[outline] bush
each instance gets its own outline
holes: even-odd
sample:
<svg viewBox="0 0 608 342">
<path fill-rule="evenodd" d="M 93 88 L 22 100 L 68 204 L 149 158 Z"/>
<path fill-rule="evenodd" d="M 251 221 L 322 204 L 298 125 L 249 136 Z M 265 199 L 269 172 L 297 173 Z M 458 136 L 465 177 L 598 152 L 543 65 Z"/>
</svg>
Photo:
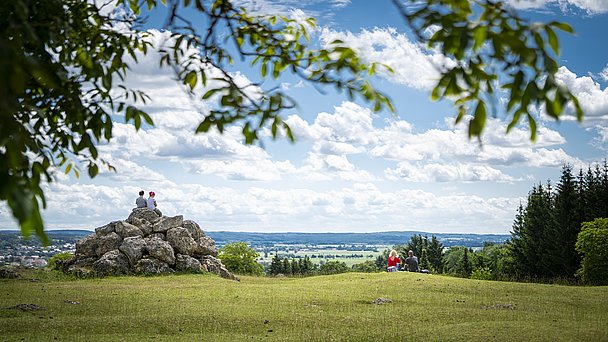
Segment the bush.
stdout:
<svg viewBox="0 0 608 342">
<path fill-rule="evenodd" d="M 320 273 L 325 275 L 334 274 L 344 273 L 349 271 L 349 270 L 345 262 L 333 261 L 329 261 L 320 266 L 319 271 Z"/>
<path fill-rule="evenodd" d="M 378 270 L 374 261 L 368 260 L 361 263 L 356 264 L 352 266 L 352 270 L 355 272 L 370 273 L 374 273 L 378 271 Z"/>
<path fill-rule="evenodd" d="M 259 254 L 245 242 L 236 242 L 227 244 L 221 248 L 218 253 L 218 257 L 229 271 L 239 274 L 256 275 L 263 275 L 263 266 L 256 261 L 259 256 Z"/>
<path fill-rule="evenodd" d="M 590 222 L 583 222 L 576 244 L 576 250 L 583 255 L 581 263 L 581 267 L 577 273 L 585 283 L 593 285 L 608 285 L 608 218 L 598 218 Z"/>
<path fill-rule="evenodd" d="M 58 253 L 54 254 L 51 258 L 49 258 L 47 267 L 51 269 L 55 269 L 57 260 L 65 261 L 73 257 L 73 254 L 69 252 L 60 252 L 62 253 Z"/>
<path fill-rule="evenodd" d="M 492 272 L 490 268 L 488 267 L 479 267 L 472 271 L 470 278 L 472 279 L 481 280 L 492 280 Z"/>
</svg>

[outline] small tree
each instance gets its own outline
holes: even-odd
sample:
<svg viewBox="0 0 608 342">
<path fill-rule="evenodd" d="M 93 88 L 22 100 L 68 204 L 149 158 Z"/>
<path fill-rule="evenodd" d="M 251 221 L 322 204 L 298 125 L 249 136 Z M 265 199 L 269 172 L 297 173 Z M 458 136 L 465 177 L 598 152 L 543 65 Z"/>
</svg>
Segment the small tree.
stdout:
<svg viewBox="0 0 608 342">
<path fill-rule="evenodd" d="M 259 257 L 259 254 L 245 242 L 236 242 L 227 244 L 220 249 L 218 255 L 219 258 L 229 271 L 240 274 L 261 275 L 264 267 L 255 260 Z"/>
<path fill-rule="evenodd" d="M 584 282 L 593 285 L 608 285 L 608 218 L 598 218 L 593 221 L 582 223 L 582 228 L 576 243 L 576 250 L 582 254 L 582 258 L 581 267 L 578 272 Z"/>
<path fill-rule="evenodd" d="M 361 263 L 355 264 L 352 266 L 352 270 L 355 272 L 370 273 L 374 273 L 378 271 L 374 261 L 371 260 L 367 260 Z"/>
<path fill-rule="evenodd" d="M 275 253 L 274 257 L 272 258 L 271 263 L 268 269 L 268 274 L 272 275 L 276 275 L 282 273 L 283 273 L 283 267 L 282 260 L 283 259 L 279 258 L 278 253 Z"/>
<path fill-rule="evenodd" d="M 336 274 L 348 272 L 349 270 L 345 262 L 333 261 L 329 261 L 321 265 L 319 270 L 321 274 L 329 275 L 330 274 Z"/>
</svg>

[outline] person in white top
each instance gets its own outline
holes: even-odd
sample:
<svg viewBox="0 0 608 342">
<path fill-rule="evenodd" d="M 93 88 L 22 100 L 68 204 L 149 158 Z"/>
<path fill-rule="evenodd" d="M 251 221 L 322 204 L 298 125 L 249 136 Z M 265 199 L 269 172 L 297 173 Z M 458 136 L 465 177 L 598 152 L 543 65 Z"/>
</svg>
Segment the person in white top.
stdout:
<svg viewBox="0 0 608 342">
<path fill-rule="evenodd" d="M 151 191 L 150 193 L 149 191 L 149 197 L 147 200 L 147 207 L 149 210 L 153 210 L 154 212 L 160 216 L 162 216 L 162 212 L 157 208 L 157 203 L 154 197 L 155 197 L 155 192 Z"/>
</svg>

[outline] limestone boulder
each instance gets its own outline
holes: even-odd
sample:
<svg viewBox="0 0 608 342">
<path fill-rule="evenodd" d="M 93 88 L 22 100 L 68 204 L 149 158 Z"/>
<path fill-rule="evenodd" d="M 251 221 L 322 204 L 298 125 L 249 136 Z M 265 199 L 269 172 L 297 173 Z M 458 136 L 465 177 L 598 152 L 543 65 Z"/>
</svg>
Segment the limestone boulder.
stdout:
<svg viewBox="0 0 608 342">
<path fill-rule="evenodd" d="M 160 239 L 154 238 L 145 238 L 146 247 L 149 255 L 153 258 L 155 258 L 170 265 L 175 265 L 175 254 L 173 249 L 170 243 L 166 241 Z"/>
<path fill-rule="evenodd" d="M 183 216 L 181 215 L 176 215 L 178 216 L 171 217 L 167 217 L 163 216 L 157 221 L 153 224 L 153 232 L 157 233 L 158 232 L 166 233 L 169 229 L 174 228 L 181 227 L 183 222 Z"/>
<path fill-rule="evenodd" d="M 122 239 L 115 231 L 106 235 L 97 238 L 97 245 L 96 254 L 99 258 L 106 253 L 113 250 L 117 250 L 120 246 Z"/>
<path fill-rule="evenodd" d="M 92 268 L 97 274 L 102 276 L 113 275 L 127 274 L 129 271 L 129 263 L 127 257 L 117 249 L 104 253 L 101 258 L 93 263 Z"/>
<path fill-rule="evenodd" d="M 199 238 L 205 236 L 205 235 L 201 228 L 195 221 L 189 220 L 184 220 L 182 224 L 182 227 L 187 229 L 191 236 L 197 242 Z"/>
<path fill-rule="evenodd" d="M 121 221 L 113 221 L 101 227 L 99 227 L 95 229 L 95 233 L 98 237 L 107 235 L 115 231 L 116 224 Z"/>
<path fill-rule="evenodd" d="M 147 237 L 151 239 L 155 238 L 156 239 L 166 240 L 166 235 L 163 233 L 153 233 L 147 236 Z"/>
<path fill-rule="evenodd" d="M 95 233 L 86 236 L 80 240 L 76 242 L 76 247 L 75 254 L 80 255 L 87 257 L 93 257 L 97 256 L 96 250 L 98 246 L 97 236 Z"/>
<path fill-rule="evenodd" d="M 143 258 L 137 262 L 134 268 L 135 272 L 143 274 L 152 275 L 167 274 L 174 273 L 174 270 L 166 263 L 162 261 L 155 258 Z"/>
<path fill-rule="evenodd" d="M 115 228 L 115 232 L 123 239 L 128 237 L 139 236 L 143 236 L 143 232 L 136 226 L 124 221 L 121 221 L 116 224 Z"/>
<path fill-rule="evenodd" d="M 197 244 L 193 238 L 190 235 L 189 231 L 185 228 L 181 227 L 172 228 L 167 231 L 166 237 L 166 241 L 169 242 L 174 249 L 176 253 L 187 255 L 191 255 L 195 252 L 197 248 Z"/>
<path fill-rule="evenodd" d="M 139 220 L 144 220 L 150 223 L 154 223 L 160 219 L 160 216 L 153 211 L 146 208 L 134 208 L 130 215 L 129 216 L 126 221 L 129 223 L 134 224 L 133 219 L 136 218 L 141 219 Z"/>
<path fill-rule="evenodd" d="M 218 258 L 210 255 L 205 255 L 200 258 L 201 263 L 208 271 L 216 274 L 223 278 L 228 279 L 240 281 L 240 279 L 236 276 L 227 270 L 225 266 L 221 262 Z"/>
<path fill-rule="evenodd" d="M 146 243 L 144 239 L 140 236 L 134 236 L 132 237 L 128 237 L 123 240 L 119 248 L 120 251 L 126 256 L 129 261 L 130 265 L 135 265 L 142 257 L 147 248 L 146 247 Z"/>
<path fill-rule="evenodd" d="M 194 254 L 198 256 L 209 255 L 213 256 L 217 256 L 218 251 L 217 250 L 214 240 L 209 237 L 205 236 L 202 236 L 197 240 L 195 253 Z"/>
<path fill-rule="evenodd" d="M 203 268 L 200 261 L 190 256 L 181 254 L 177 254 L 176 259 L 176 265 L 175 267 L 177 271 L 192 272 L 196 273 L 205 271 L 206 269 Z"/>
</svg>

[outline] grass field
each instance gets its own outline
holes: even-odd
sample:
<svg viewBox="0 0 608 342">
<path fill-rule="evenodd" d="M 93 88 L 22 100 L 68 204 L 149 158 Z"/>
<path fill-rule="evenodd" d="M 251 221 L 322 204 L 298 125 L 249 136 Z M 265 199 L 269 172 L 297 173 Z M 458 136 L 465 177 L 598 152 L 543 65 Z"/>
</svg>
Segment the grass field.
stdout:
<svg viewBox="0 0 608 342">
<path fill-rule="evenodd" d="M 124 277 L 77 280 L 47 271 L 26 275 L 40 278 L 35 283 L 28 279 L 0 280 L 0 341 L 138 341 L 238 341 L 242 340 L 309 341 L 382 341 L 455 340 L 478 341 L 498 340 L 513 341 L 608 341 L 608 287 L 572 287 L 552 285 L 481 281 L 402 272 L 368 274 L 354 273 L 304 278 L 267 278 L 243 277 L 240 282 L 226 280 L 210 275 L 181 275 L 154 277 Z M 45 310 L 23 311 L 12 307 L 19 304 L 36 304 Z M 380 297 L 391 299 L 392 303 L 376 305 L 370 303 Z"/>
</svg>

